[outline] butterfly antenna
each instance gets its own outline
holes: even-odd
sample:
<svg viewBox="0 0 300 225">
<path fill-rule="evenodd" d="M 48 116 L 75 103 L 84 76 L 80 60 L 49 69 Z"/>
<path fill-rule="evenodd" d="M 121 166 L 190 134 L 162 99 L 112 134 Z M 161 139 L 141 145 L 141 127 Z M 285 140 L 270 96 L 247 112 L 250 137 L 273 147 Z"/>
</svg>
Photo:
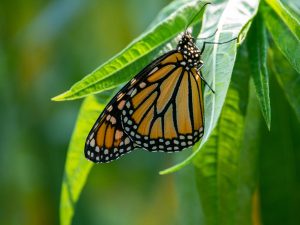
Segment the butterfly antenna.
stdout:
<svg viewBox="0 0 300 225">
<path fill-rule="evenodd" d="M 213 42 L 205 41 L 203 44 L 202 48 L 200 52 L 200 54 L 202 54 L 205 48 L 206 44 L 223 44 L 228 43 L 234 40 L 237 40 L 239 38 L 237 37 L 234 38 L 224 42 Z"/>
<path fill-rule="evenodd" d="M 201 13 L 203 8 L 205 8 L 206 5 L 211 4 L 211 2 L 206 2 L 201 8 L 192 18 L 186 27 L 185 30 L 185 32 L 188 28 L 193 22 L 197 16 Z"/>
<path fill-rule="evenodd" d="M 199 74 L 200 74 L 200 78 L 203 80 L 204 84 L 208 86 L 208 87 L 213 93 L 214 95 L 215 93 L 215 92 L 212 88 L 207 82 L 202 75 L 201 71 Z"/>
</svg>

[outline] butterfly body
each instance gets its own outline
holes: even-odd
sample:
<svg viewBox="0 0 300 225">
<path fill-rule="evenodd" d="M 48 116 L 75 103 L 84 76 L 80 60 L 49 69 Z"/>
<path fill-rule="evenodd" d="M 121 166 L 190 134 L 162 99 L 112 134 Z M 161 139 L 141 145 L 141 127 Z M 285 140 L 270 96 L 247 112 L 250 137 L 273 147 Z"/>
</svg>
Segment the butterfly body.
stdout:
<svg viewBox="0 0 300 225">
<path fill-rule="evenodd" d="M 200 50 L 196 46 L 192 37 L 188 32 L 185 32 L 180 40 L 176 49 L 168 52 L 152 62 L 123 87 L 110 102 L 101 114 L 90 132 L 87 138 L 85 146 L 85 157 L 94 162 L 109 162 L 132 150 L 136 147 L 141 147 L 149 151 L 158 151 L 171 152 L 180 151 L 195 144 L 203 135 L 204 127 L 203 118 L 204 114 L 202 92 L 202 82 L 199 68 L 200 69 L 203 63 L 200 58 L 201 54 Z"/>
</svg>

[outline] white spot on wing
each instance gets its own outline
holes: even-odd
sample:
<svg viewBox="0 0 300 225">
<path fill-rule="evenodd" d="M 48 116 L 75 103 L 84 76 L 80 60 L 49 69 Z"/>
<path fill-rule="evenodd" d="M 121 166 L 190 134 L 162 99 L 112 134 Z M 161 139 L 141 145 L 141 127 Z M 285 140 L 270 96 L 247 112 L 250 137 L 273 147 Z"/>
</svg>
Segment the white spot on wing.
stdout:
<svg viewBox="0 0 300 225">
<path fill-rule="evenodd" d="M 90 135 L 89 140 L 91 140 L 94 136 L 94 132 Z"/>
<path fill-rule="evenodd" d="M 127 136 L 125 139 L 125 145 L 128 145 L 130 142 L 130 140 Z"/>
<path fill-rule="evenodd" d="M 90 142 L 90 146 L 93 147 L 95 146 L 95 139 L 92 139 Z"/>
<path fill-rule="evenodd" d="M 113 109 L 113 106 L 111 104 L 107 109 L 109 112 Z"/>
<path fill-rule="evenodd" d="M 112 116 L 110 120 L 110 121 L 113 125 L 116 124 L 116 118 Z"/>
<path fill-rule="evenodd" d="M 134 77 L 131 81 L 131 84 L 133 84 L 137 81 L 136 80 Z"/>
<path fill-rule="evenodd" d="M 119 101 L 124 95 L 124 93 L 119 93 L 117 97 L 117 101 Z"/>
<path fill-rule="evenodd" d="M 148 74 L 150 75 L 157 71 L 158 69 L 158 67 L 156 67 Z"/>
<path fill-rule="evenodd" d="M 139 86 L 140 88 L 144 88 L 146 85 L 146 83 L 144 82 L 140 83 Z"/>
<path fill-rule="evenodd" d="M 130 96 L 132 97 L 137 93 L 137 89 L 135 88 L 134 88 Z"/>
</svg>

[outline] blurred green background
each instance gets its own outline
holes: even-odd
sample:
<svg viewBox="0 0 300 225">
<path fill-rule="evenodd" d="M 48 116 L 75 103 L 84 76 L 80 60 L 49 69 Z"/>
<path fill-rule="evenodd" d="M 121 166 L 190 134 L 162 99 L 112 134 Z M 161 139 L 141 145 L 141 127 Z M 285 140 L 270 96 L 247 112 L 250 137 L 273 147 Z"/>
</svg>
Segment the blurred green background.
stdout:
<svg viewBox="0 0 300 225">
<path fill-rule="evenodd" d="M 0 101 L 1 105 L 0 116 L 1 125 L 0 146 L 0 224 L 13 225 L 58 224 L 60 191 L 67 149 L 81 101 L 76 101 L 59 103 L 50 101 L 50 98 L 66 90 L 71 85 L 121 50 L 139 34 L 143 32 L 160 10 L 171 1 L 153 0 L 149 1 L 131 0 L 62 0 L 58 1 L 24 0 L 9 1 L 5 0 L 0 2 Z M 177 201 L 171 176 L 163 177 L 157 175 L 159 170 L 171 165 L 171 156 L 163 154 L 151 154 L 145 151 L 136 151 L 136 153 L 110 164 L 95 166 L 90 175 L 77 207 L 73 224 L 148 224 L 171 224 L 176 218 Z"/>
<path fill-rule="evenodd" d="M 152 0 L 148 1 L 134 0 L 60 0 L 55 1 L 25 0 L 8 1 L 3 0 L 0 4 L 0 118 L 1 126 L 0 149 L 0 224 L 15 225 L 58 224 L 60 194 L 67 148 L 82 100 L 67 102 L 51 102 L 50 99 L 66 90 L 77 81 L 124 48 L 127 44 L 144 31 L 162 8 L 172 0 Z M 160 153 L 155 154 L 144 151 L 135 152 L 109 164 L 97 165 L 93 167 L 76 208 L 73 224 L 137 225 L 170 224 L 197 224 L 203 217 L 196 189 L 194 170 L 191 166 L 179 171 L 175 175 L 159 176 L 158 171 L 174 164 L 174 159 L 183 158 L 192 151 L 185 151 L 171 155 Z M 268 131 L 260 115 L 258 115 L 261 137 L 256 171 L 245 171 L 259 176 L 259 185 L 257 193 L 261 195 L 261 204 L 255 197 L 253 201 L 253 224 L 259 225 L 260 210 L 265 224 L 282 224 L 286 221 L 293 225 L 299 224 L 300 194 L 299 160 L 300 156 L 300 126 L 294 111 L 289 104 L 281 87 L 276 81 L 275 75 L 271 73 L 270 77 L 272 116 L 272 131 Z M 279 70 L 280 74 L 285 74 L 290 65 L 279 58 L 281 65 L 288 64 Z"/>
</svg>

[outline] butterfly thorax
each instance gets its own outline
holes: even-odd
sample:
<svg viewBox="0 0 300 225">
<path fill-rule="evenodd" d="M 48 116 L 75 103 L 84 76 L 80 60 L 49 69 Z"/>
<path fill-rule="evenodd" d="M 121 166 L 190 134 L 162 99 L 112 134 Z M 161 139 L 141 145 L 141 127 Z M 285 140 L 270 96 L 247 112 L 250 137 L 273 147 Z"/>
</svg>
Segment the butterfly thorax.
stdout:
<svg viewBox="0 0 300 225">
<path fill-rule="evenodd" d="M 190 68 L 196 67 L 197 68 L 201 67 L 201 66 L 203 63 L 200 58 L 201 56 L 199 48 L 196 45 L 194 39 L 189 32 L 185 32 L 182 37 L 178 44 L 177 49 L 179 51 L 182 53 L 187 67 Z"/>
</svg>

